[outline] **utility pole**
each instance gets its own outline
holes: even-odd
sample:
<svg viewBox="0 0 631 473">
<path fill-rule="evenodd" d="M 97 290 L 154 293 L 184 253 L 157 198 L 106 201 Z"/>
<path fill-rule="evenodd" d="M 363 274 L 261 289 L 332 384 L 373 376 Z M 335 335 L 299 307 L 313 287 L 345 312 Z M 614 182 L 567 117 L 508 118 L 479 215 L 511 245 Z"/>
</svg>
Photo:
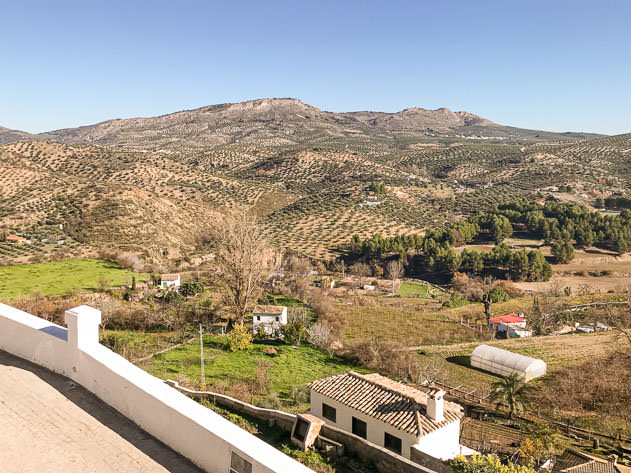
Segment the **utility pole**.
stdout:
<svg viewBox="0 0 631 473">
<path fill-rule="evenodd" d="M 199 325 L 200 345 L 200 349 L 201 371 L 201 381 L 202 389 L 205 389 L 206 384 L 205 383 L 205 377 L 204 356 L 203 334 L 203 328 L 202 324 Z"/>
</svg>

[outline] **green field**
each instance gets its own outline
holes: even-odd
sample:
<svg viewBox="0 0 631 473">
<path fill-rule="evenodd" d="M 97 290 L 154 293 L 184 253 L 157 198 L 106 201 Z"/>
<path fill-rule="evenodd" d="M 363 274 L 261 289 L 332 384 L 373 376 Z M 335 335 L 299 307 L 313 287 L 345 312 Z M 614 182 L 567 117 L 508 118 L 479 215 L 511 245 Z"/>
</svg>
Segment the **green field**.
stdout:
<svg viewBox="0 0 631 473">
<path fill-rule="evenodd" d="M 428 286 L 424 284 L 413 283 L 406 281 L 402 281 L 399 289 L 396 294 L 401 297 L 428 297 Z"/>
<path fill-rule="evenodd" d="M 0 267 L 0 300 L 12 300 L 27 296 L 38 290 L 44 295 L 61 295 L 66 294 L 76 289 L 87 291 L 95 290 L 99 279 L 104 278 L 110 281 L 114 286 L 118 286 L 125 282 L 131 281 L 132 272 L 121 268 L 117 263 L 103 259 L 89 259 L 85 258 L 53 262 Z M 137 281 L 144 280 L 146 275 L 136 274 Z"/>
<path fill-rule="evenodd" d="M 225 337 L 206 335 L 204 341 L 205 375 L 207 385 L 221 384 L 226 385 L 254 379 L 259 364 L 263 365 L 269 377 L 271 391 L 280 393 L 281 397 L 286 397 L 293 386 L 301 386 L 320 378 L 358 368 L 336 356 L 331 357 L 326 353 L 310 345 L 305 345 L 295 348 L 289 346 L 263 343 L 256 343 L 244 351 L 231 352 L 227 350 Z M 145 370 L 162 379 L 177 379 L 179 375 L 184 375 L 192 381 L 199 381 L 201 372 L 199 343 L 191 343 L 157 356 L 142 365 Z M 271 346 L 280 352 L 277 356 L 271 357 L 265 354 L 264 350 Z"/>
</svg>

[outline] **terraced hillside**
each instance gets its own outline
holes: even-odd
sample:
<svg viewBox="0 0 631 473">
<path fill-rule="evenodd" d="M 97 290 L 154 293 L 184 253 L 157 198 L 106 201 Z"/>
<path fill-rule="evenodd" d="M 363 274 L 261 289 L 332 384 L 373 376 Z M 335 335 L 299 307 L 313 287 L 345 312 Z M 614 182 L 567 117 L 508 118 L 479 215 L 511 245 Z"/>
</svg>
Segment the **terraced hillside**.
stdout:
<svg viewBox="0 0 631 473">
<path fill-rule="evenodd" d="M 421 232 L 429 226 L 438 227 L 469 213 L 521 197 L 577 200 L 589 205 L 599 197 L 628 192 L 631 173 L 631 134 L 585 140 L 509 143 L 505 140 L 472 140 L 457 137 L 454 126 L 499 126 L 469 115 L 412 110 L 390 118 L 383 114 L 348 114 L 360 127 L 381 127 L 365 139 L 356 134 L 332 134 L 325 130 L 306 145 L 302 138 L 289 140 L 248 139 L 237 143 L 239 122 L 225 121 L 227 139 L 215 145 L 175 146 L 156 149 L 30 141 L 0 146 L 0 236 L 16 233 L 33 239 L 33 244 L 17 246 L 0 241 L 0 253 L 10 260 L 29 261 L 53 250 L 72 253 L 109 247 L 156 256 L 178 257 L 195 254 L 196 243 L 217 221 L 224 209 L 252 209 L 275 244 L 322 258 L 330 257 L 355 234 L 366 237 L 378 232 L 385 236 Z M 267 112 L 250 110 L 250 121 L 259 120 L 263 128 L 274 127 L 272 118 L 281 112 L 268 106 Z M 410 130 L 420 127 L 421 118 L 450 136 L 412 136 Z M 281 111 L 307 106 L 290 100 Z M 333 115 L 315 109 L 314 114 L 335 121 Z M 385 184 L 378 195 L 371 190 L 373 183 Z M 553 192 L 555 187 L 571 186 L 570 192 Z M 407 138 L 393 135 L 392 130 L 408 132 Z M 85 129 L 76 135 L 87 136 Z M 282 133 L 293 133 L 288 127 Z"/>
</svg>

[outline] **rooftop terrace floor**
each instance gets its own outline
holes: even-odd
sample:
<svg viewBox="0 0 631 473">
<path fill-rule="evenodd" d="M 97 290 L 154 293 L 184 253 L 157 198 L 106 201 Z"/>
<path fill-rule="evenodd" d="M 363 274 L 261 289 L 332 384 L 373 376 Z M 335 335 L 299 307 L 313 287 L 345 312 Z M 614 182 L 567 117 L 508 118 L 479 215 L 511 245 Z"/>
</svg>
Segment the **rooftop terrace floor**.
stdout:
<svg viewBox="0 0 631 473">
<path fill-rule="evenodd" d="M 89 392 L 69 379 L 54 373 L 0 350 L 0 472 L 5 473 L 106 473 L 114 472 L 137 473 L 171 472 L 184 473 L 203 473 L 200 469 L 154 438 Z"/>
</svg>

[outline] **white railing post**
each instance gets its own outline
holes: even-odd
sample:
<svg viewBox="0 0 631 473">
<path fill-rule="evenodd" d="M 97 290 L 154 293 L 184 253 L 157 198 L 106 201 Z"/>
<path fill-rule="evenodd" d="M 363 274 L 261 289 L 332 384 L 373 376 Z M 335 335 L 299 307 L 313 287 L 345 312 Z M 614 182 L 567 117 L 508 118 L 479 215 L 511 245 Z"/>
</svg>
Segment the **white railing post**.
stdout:
<svg viewBox="0 0 631 473">
<path fill-rule="evenodd" d="M 68 328 L 68 343 L 75 348 L 85 350 L 95 347 L 99 342 L 99 326 L 101 322 L 101 311 L 86 305 L 82 305 L 65 311 L 65 321 Z"/>
</svg>

